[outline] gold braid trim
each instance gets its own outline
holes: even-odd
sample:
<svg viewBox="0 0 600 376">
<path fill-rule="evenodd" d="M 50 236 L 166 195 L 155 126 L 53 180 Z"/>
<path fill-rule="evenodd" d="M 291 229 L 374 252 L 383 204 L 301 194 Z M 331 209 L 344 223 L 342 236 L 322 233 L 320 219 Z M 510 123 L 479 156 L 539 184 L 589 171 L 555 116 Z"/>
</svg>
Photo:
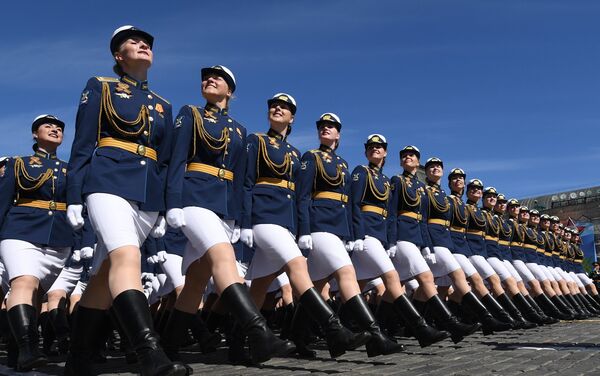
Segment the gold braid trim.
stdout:
<svg viewBox="0 0 600 376">
<path fill-rule="evenodd" d="M 207 148 L 214 152 L 222 151 L 226 154 L 228 145 L 230 141 L 229 134 L 229 129 L 227 126 L 223 127 L 219 138 L 212 137 L 209 132 L 205 130 L 203 119 L 197 107 L 193 106 L 189 106 L 192 112 L 194 129 L 193 138 L 193 151 L 191 155 L 192 157 L 196 155 L 196 151 L 197 137 L 199 137 Z"/>
<path fill-rule="evenodd" d="M 384 184 L 385 188 L 384 187 L 384 192 L 379 191 L 372 175 L 372 171 L 367 167 L 363 166 L 367 173 L 367 187 L 375 198 L 376 199 L 381 202 L 387 202 L 389 198 L 390 190 L 389 183 L 385 182 Z M 363 200 L 366 193 L 366 189 L 363 194 Z"/>
<path fill-rule="evenodd" d="M 257 164 L 257 176 L 260 176 L 260 163 L 261 157 L 266 164 L 270 170 L 272 172 L 279 176 L 289 178 L 291 177 L 292 169 L 292 159 L 289 153 L 285 153 L 284 159 L 282 163 L 278 164 L 272 161 L 269 156 L 267 147 L 265 139 L 260 135 L 258 136 L 259 146 Z"/>
<path fill-rule="evenodd" d="M 459 198 L 454 196 L 450 196 L 454 203 L 453 218 L 456 218 L 457 222 L 463 225 L 466 225 L 468 221 L 468 211 L 465 211 L 465 213 L 464 217 L 463 217 L 459 207 L 463 206 L 463 202 Z"/>
<path fill-rule="evenodd" d="M 150 137 L 151 129 L 151 125 L 149 119 L 149 111 L 146 105 L 142 105 L 138 114 L 137 118 L 131 121 L 121 118 L 116 111 L 112 102 L 112 97 L 110 91 L 110 87 L 108 82 L 102 82 L 102 87 L 101 102 L 98 123 L 100 126 L 103 114 L 105 118 L 114 129 L 122 135 L 128 137 L 137 137 L 148 127 L 148 137 Z M 120 127 L 118 123 L 131 127 L 139 126 L 138 130 L 128 131 Z M 98 140 L 100 140 L 101 127 L 98 125 Z"/>
<path fill-rule="evenodd" d="M 474 205 L 467 204 L 466 207 L 470 214 L 470 218 L 472 218 L 477 226 L 483 228 L 486 224 L 486 220 L 485 216 L 479 217 L 478 216 Z"/>
<path fill-rule="evenodd" d="M 344 175 L 342 169 L 342 167 L 339 163 L 336 167 L 336 175 L 332 176 L 328 175 L 324 167 L 322 159 L 318 153 L 312 153 L 315 157 L 315 161 L 316 169 L 321 178 L 329 185 L 333 187 L 336 187 L 344 184 Z M 315 180 L 315 187 L 316 185 L 316 178 Z"/>
<path fill-rule="evenodd" d="M 493 234 L 498 235 L 499 235 L 500 228 L 500 224 L 495 221 L 494 222 L 494 218 L 490 212 L 484 211 L 483 212 L 487 219 L 487 223 L 491 230 Z"/>
<path fill-rule="evenodd" d="M 26 191 L 34 191 L 38 189 L 47 181 L 52 178 L 53 174 L 53 170 L 49 167 L 46 171 L 35 178 L 30 175 L 27 171 L 25 167 L 25 162 L 19 157 L 15 159 L 14 172 L 17 185 L 21 190 Z M 21 175 L 27 182 L 35 184 L 28 187 L 23 184 L 21 180 Z M 53 192 L 54 190 L 54 181 L 53 183 Z"/>
<path fill-rule="evenodd" d="M 401 183 L 402 187 L 403 196 L 403 200 L 406 205 L 410 207 L 416 207 L 420 205 L 421 201 L 421 196 L 419 193 L 418 188 L 415 192 L 415 197 L 411 197 L 407 189 L 407 180 L 410 180 L 404 176 L 400 176 Z"/>
<path fill-rule="evenodd" d="M 500 217 L 499 220 L 501 224 L 499 227 L 502 235 L 506 238 L 510 238 L 512 234 L 512 230 L 511 226 L 504 226 L 504 222 Z M 508 228 L 508 231 L 505 231 L 505 228 Z"/>
<path fill-rule="evenodd" d="M 450 207 L 450 204 L 446 195 L 444 198 L 444 203 L 442 204 L 439 203 L 436 198 L 434 189 L 431 188 L 426 190 L 430 202 L 437 211 L 441 213 L 445 213 L 449 211 Z"/>
</svg>

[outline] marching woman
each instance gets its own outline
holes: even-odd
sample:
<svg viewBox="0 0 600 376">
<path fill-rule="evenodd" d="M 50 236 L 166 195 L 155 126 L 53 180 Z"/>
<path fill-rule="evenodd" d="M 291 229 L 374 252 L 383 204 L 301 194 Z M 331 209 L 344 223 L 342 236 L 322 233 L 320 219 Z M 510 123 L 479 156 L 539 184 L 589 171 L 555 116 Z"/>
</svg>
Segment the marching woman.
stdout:
<svg viewBox="0 0 600 376">
<path fill-rule="evenodd" d="M 95 350 L 89 339 L 98 336 L 107 309 L 112 306 L 116 317 L 137 355 L 142 375 L 184 375 L 188 372 L 182 364 L 172 364 L 159 345 L 141 283 L 140 247 L 151 231 L 154 236 L 164 234 L 165 220 L 158 212 L 165 210 L 164 193 L 164 177 L 170 149 L 172 126 L 171 104 L 149 89 L 147 74 L 153 60 L 153 36 L 132 26 L 123 26 L 114 31 L 110 44 L 110 50 L 115 61 L 114 70 L 120 78 L 92 77 L 82 93 L 76 120 L 76 131 L 68 168 L 67 217 L 72 227 L 79 228 L 85 223 L 82 216 L 83 202 L 87 205 L 88 214 L 98 239 L 94 261 L 94 273 L 80 301 L 78 310 L 72 329 L 71 350 L 65 368 L 66 375 L 92 375 L 91 360 Z"/>
<path fill-rule="evenodd" d="M 385 286 L 385 291 L 380 306 L 380 312 L 396 312 L 410 327 L 421 346 L 425 347 L 442 340 L 448 337 L 448 333 L 439 331 L 428 325 L 406 296 L 398 274 L 386 251 L 387 245 L 387 211 L 391 189 L 388 177 L 383 174 L 383 168 L 387 154 L 387 142 L 383 135 L 376 134 L 368 136 L 365 146 L 365 152 L 368 162 L 368 166 L 357 166 L 352 173 L 352 223 L 355 240 L 354 251 L 351 258 L 354 265 L 361 290 L 365 290 L 366 283 L 380 276 Z"/>
<path fill-rule="evenodd" d="M 248 155 L 245 181 L 241 240 L 249 247 L 256 247 L 246 278 L 252 280 L 250 291 L 257 306 L 262 306 L 269 287 L 283 269 L 287 273 L 295 295 L 300 297 L 291 325 L 290 338 L 294 340 L 299 355 L 303 357 L 315 357 L 315 353 L 308 349 L 304 338 L 307 332 L 305 328 L 307 318 L 311 317 L 323 327 L 331 357 L 336 357 L 365 343 L 370 338 L 365 334 L 354 334 L 342 326 L 337 316 L 316 290 L 309 276 L 306 259 L 302 254 L 295 241 L 298 216 L 296 197 L 298 176 L 301 171 L 300 152 L 287 142 L 297 108 L 295 99 L 287 93 L 278 93 L 267 101 L 270 128 L 266 134 L 254 134 L 248 137 Z"/>
<path fill-rule="evenodd" d="M 326 284 L 332 277 L 336 279 L 345 312 L 356 321 L 360 328 L 369 332 L 372 337 L 366 345 L 368 357 L 403 351 L 404 347 L 392 341 L 383 334 L 362 296 L 361 291 L 356 279 L 356 274 L 345 246 L 344 241 L 352 243 L 355 239 L 352 232 L 352 204 L 349 200 L 351 188 L 347 162 L 335 152 L 339 144 L 342 125 L 339 117 L 333 113 L 323 113 L 316 123 L 320 144 L 319 148 L 306 152 L 302 157 L 298 185 L 298 208 L 299 248 L 308 250 L 308 270 L 316 290 L 309 290 L 313 294 L 318 290 L 323 296 Z M 362 239 L 357 246 L 358 250 L 362 245 Z M 312 308 L 309 303 L 306 308 Z"/>
<path fill-rule="evenodd" d="M 471 290 L 466 278 L 465 271 L 461 270 L 461 265 L 468 267 L 465 263 L 460 264 L 450 250 L 453 246 L 449 228 L 452 213 L 450 202 L 440 184 L 443 173 L 443 160 L 434 157 L 428 159 L 425 165 L 426 179 L 427 184 L 422 205 L 425 209 L 423 217 L 427 224 L 431 248 L 433 248 L 435 262 L 430 261 L 431 267 L 434 277 L 442 277 L 447 276 L 453 281 L 454 293 L 449 297 L 453 302 L 461 305 L 481 321 L 484 334 L 490 334 L 496 331 L 509 330 L 512 326 L 513 321 L 509 316 L 495 300 L 480 281 L 478 286 L 474 283 L 477 292 L 481 298 L 481 302 Z M 471 281 L 475 281 L 476 274 L 469 274 Z"/>
<path fill-rule="evenodd" d="M 480 328 L 480 324 L 466 324 L 459 321 L 448 309 L 438 294 L 434 281 L 434 277 L 424 257 L 431 259 L 432 255 L 430 249 L 420 251 L 431 243 L 430 238 L 424 239 L 423 235 L 427 236 L 428 232 L 421 232 L 421 223 L 423 219 L 423 214 L 427 214 L 428 206 L 423 204 L 426 194 L 424 184 L 418 180 L 416 175 L 419 165 L 420 151 L 414 146 L 410 145 L 403 148 L 400 152 L 401 165 L 404 170 L 402 175 L 396 175 L 391 179 L 392 197 L 388 212 L 389 217 L 388 240 L 391 246 L 389 254 L 400 277 L 403 282 L 414 279 L 418 282 L 418 286 L 413 295 L 413 303 L 431 318 L 435 319 L 436 326 L 451 333 L 452 340 L 456 343 Z"/>
<path fill-rule="evenodd" d="M 220 300 L 235 318 L 240 329 L 248 338 L 251 358 L 254 363 L 261 363 L 276 355 L 283 354 L 293 350 L 293 345 L 276 337 L 269 328 L 253 302 L 246 286 L 238 273 L 233 245 L 239 239 L 243 197 L 242 190 L 246 165 L 246 129 L 228 115 L 229 103 L 236 88 L 235 77 L 229 69 L 219 64 L 201 70 L 202 94 L 207 102 L 204 108 L 191 105 L 183 106 L 176 118 L 174 148 L 168 172 L 167 195 L 167 219 L 170 226 L 181 229 L 189 241 L 184 252 L 182 269 L 186 277 L 186 282 L 178 298 L 165 331 L 164 343 L 168 345 L 170 354 L 175 355 L 180 333 L 186 330 L 194 319 L 208 281 L 212 275 Z"/>
<path fill-rule="evenodd" d="M 33 146 L 34 152 L 33 156 L 11 158 L 7 163 L 5 175 L 0 180 L 0 255 L 10 282 L 10 293 L 6 301 L 8 321 L 13 336 L 18 346 L 17 371 L 26 371 L 46 364 L 46 358 L 38 352 L 37 295 L 40 288 L 47 291 L 59 274 L 69 256 L 73 240 L 73 232 L 66 219 L 66 163 L 57 158 L 56 152 L 63 139 L 64 123 L 53 115 L 40 115 L 34 119 L 31 129 L 35 142 Z"/>
</svg>

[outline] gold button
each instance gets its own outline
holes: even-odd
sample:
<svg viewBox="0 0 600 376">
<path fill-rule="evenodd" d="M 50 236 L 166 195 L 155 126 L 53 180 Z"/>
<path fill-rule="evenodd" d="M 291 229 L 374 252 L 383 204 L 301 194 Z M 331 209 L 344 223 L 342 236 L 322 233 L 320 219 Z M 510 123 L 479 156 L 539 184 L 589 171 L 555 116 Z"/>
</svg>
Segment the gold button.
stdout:
<svg viewBox="0 0 600 376">
<path fill-rule="evenodd" d="M 145 156 L 146 152 L 146 149 L 144 145 L 138 145 L 137 149 L 137 153 L 142 156 Z"/>
<path fill-rule="evenodd" d="M 229 123 L 234 122 L 230 119 L 228 119 L 228 121 Z"/>
<path fill-rule="evenodd" d="M 229 129 L 228 127 L 229 131 L 233 131 L 233 128 L 229 127 Z"/>
<path fill-rule="evenodd" d="M 147 95 L 148 99 L 153 99 L 152 95 L 149 94 Z"/>
<path fill-rule="evenodd" d="M 48 215 L 51 215 L 49 216 L 53 215 L 53 212 L 52 211 L 48 211 Z"/>
<path fill-rule="evenodd" d="M 343 207 L 341 208 L 345 208 L 345 205 L 344 204 L 340 205 Z"/>
<path fill-rule="evenodd" d="M 155 108 L 151 105 L 149 105 L 148 108 L 149 110 L 153 110 Z"/>
<path fill-rule="evenodd" d="M 226 138 L 228 139 L 226 140 L 228 143 L 232 141 L 231 140 L 230 138 Z"/>
<path fill-rule="evenodd" d="M 142 166 L 146 165 L 146 161 L 145 160 L 141 160 L 143 161 L 140 161 L 140 163 Z"/>
<path fill-rule="evenodd" d="M 61 163 L 57 161 L 56 160 L 55 164 L 58 165 Z"/>
<path fill-rule="evenodd" d="M 147 131 L 145 131 L 143 132 L 144 136 L 148 136 L 149 134 L 149 132 Z"/>
<path fill-rule="evenodd" d="M 54 171 L 57 172 L 58 172 L 58 169 L 55 168 Z"/>
<path fill-rule="evenodd" d="M 291 199 L 291 195 L 288 194 L 287 197 L 289 199 Z"/>
<path fill-rule="evenodd" d="M 152 121 L 154 120 L 153 117 L 150 116 L 149 119 L 149 121 L 153 122 Z"/>
</svg>

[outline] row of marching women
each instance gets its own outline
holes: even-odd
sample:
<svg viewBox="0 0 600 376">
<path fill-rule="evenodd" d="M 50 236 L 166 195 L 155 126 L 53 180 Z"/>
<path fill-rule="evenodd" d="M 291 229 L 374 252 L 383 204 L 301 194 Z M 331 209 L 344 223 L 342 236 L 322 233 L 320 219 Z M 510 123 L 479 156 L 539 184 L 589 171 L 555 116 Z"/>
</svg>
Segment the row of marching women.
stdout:
<svg viewBox="0 0 600 376">
<path fill-rule="evenodd" d="M 388 178 L 383 172 L 389 145 L 384 135 L 372 133 L 364 143 L 365 164 L 353 169 L 336 151 L 341 141 L 342 120 L 331 111 L 316 119 L 317 148 L 303 153 L 288 142 L 298 105 L 291 95 L 280 92 L 267 100 L 267 132 L 248 135 L 244 126 L 230 116 L 230 100 L 236 89 L 235 74 L 221 64 L 201 69 L 203 106 L 185 105 L 173 119 L 171 104 L 148 87 L 147 74 L 153 60 L 153 35 L 132 26 L 115 29 L 109 45 L 117 78 L 93 77 L 87 83 L 80 98 L 69 162 L 60 161 L 55 154 L 69 128 L 54 115 L 42 115 L 33 120 L 34 155 L 9 158 L 0 185 L 0 253 L 3 275 L 5 337 L 9 343 L 9 364 L 21 372 L 44 366 L 55 353 L 67 353 L 64 375 L 94 375 L 94 366 L 118 332 L 127 362 L 137 362 L 142 375 L 189 375 L 194 370 L 179 360 L 179 348 L 197 342 L 201 352 L 210 352 L 226 343 L 230 362 L 259 364 L 277 356 L 316 357 L 312 344 L 323 339 L 332 359 L 364 345 L 369 357 L 402 352 L 405 347 L 394 339 L 399 334 L 416 339 L 422 348 L 449 339 L 455 343 L 480 330 L 486 335 L 509 330 L 524 330 L 565 320 L 583 319 L 600 314 L 599 293 L 583 271 L 577 230 L 562 226 L 559 219 L 530 210 L 455 167 L 445 178 L 443 160 L 432 156 L 425 163 L 426 181 L 416 179 L 422 156 L 417 146 L 406 146 L 400 150 L 402 174 Z M 45 337 L 40 351 L 39 326 Z"/>
</svg>

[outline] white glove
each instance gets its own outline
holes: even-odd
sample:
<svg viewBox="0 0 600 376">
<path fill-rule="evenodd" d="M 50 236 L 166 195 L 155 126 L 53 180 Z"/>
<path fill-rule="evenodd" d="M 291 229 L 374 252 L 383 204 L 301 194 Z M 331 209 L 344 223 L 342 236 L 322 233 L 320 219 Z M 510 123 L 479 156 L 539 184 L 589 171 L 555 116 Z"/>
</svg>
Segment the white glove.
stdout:
<svg viewBox="0 0 600 376">
<path fill-rule="evenodd" d="M 298 246 L 301 250 L 302 249 L 312 250 L 313 246 L 312 239 L 311 235 L 301 235 L 298 241 Z"/>
<path fill-rule="evenodd" d="M 156 257 L 157 255 L 158 262 L 163 263 L 167 260 L 167 252 L 163 250 L 164 251 L 158 251 Z"/>
<path fill-rule="evenodd" d="M 354 247 L 354 241 L 346 241 L 345 246 L 347 252 L 352 252 Z"/>
<path fill-rule="evenodd" d="M 160 238 L 164 236 L 166 232 L 166 222 L 164 216 L 160 215 L 157 219 L 150 233 L 150 235 L 154 238 Z"/>
<path fill-rule="evenodd" d="M 75 230 L 80 229 L 84 224 L 84 220 L 82 216 L 83 205 L 79 204 L 71 204 L 73 205 L 68 205 L 67 210 L 67 219 L 71 227 Z"/>
<path fill-rule="evenodd" d="M 391 246 L 387 251 L 387 253 L 390 258 L 394 258 L 396 254 L 397 250 L 397 246 L 395 245 L 393 246 Z"/>
<path fill-rule="evenodd" d="M 436 259 L 435 254 L 431 252 L 431 251 L 428 247 L 424 247 L 423 249 L 422 247 L 421 253 L 424 259 L 430 264 L 434 264 L 436 263 Z"/>
<path fill-rule="evenodd" d="M 147 260 L 148 264 L 157 264 L 159 261 L 158 255 L 153 255 L 148 257 L 147 256 Z"/>
<path fill-rule="evenodd" d="M 186 225 L 185 218 L 183 209 L 179 208 L 172 208 L 167 211 L 166 216 L 167 223 L 172 227 L 176 229 L 187 226 Z"/>
<path fill-rule="evenodd" d="M 71 260 L 74 262 L 79 262 L 81 259 L 80 250 L 74 250 L 71 256 Z"/>
<path fill-rule="evenodd" d="M 251 229 L 241 229 L 240 236 L 240 240 L 247 246 L 251 248 L 253 247 L 253 230 Z"/>
<path fill-rule="evenodd" d="M 81 259 L 89 259 L 93 258 L 94 250 L 94 248 L 90 247 L 83 247 L 80 252 L 80 255 Z"/>
<path fill-rule="evenodd" d="M 241 230 L 239 226 L 234 226 L 234 227 L 230 240 L 232 244 L 233 244 L 237 243 L 240 239 L 241 234 Z"/>
<path fill-rule="evenodd" d="M 359 239 L 354 241 L 353 251 L 357 252 L 361 252 L 365 250 L 364 245 L 364 241 L 361 239 Z"/>
<path fill-rule="evenodd" d="M 144 273 L 141 273 L 141 279 L 144 284 L 148 283 L 149 280 L 151 285 L 152 278 L 154 277 L 153 273 L 146 272 L 142 272 Z"/>
</svg>

